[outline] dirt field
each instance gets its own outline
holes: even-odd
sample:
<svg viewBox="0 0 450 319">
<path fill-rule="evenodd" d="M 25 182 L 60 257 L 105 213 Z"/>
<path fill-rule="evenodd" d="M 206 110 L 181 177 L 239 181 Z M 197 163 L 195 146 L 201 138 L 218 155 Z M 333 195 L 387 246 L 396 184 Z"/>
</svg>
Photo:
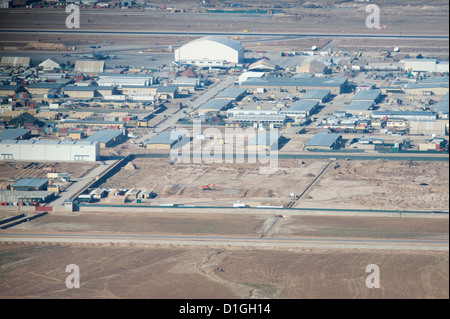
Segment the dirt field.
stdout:
<svg viewBox="0 0 450 319">
<path fill-rule="evenodd" d="M 187 249 L 163 247 L 108 245 L 84 245 L 0 244 L 0 298 L 147 298 L 151 299 L 168 298 L 204 299 L 245 298 L 449 298 L 448 284 L 449 272 L 448 253 L 420 252 L 364 252 L 299 249 L 294 251 Z M 64 271 L 69 264 L 77 264 L 80 270 L 80 289 L 66 289 L 65 279 L 69 274 Z M 365 270 L 368 264 L 377 264 L 380 269 L 380 288 L 366 289 L 365 281 L 368 274 Z"/>
<path fill-rule="evenodd" d="M 72 232 L 127 234 L 140 234 L 156 236 L 181 236 L 185 235 L 206 236 L 238 236 L 259 238 L 274 222 L 273 215 L 243 214 L 238 214 L 222 212 L 189 214 L 185 213 L 145 212 L 132 212 L 124 210 L 111 212 L 83 212 L 59 214 L 52 213 L 32 221 L 15 226 L 12 230 L 17 231 L 35 230 L 39 231 Z M 449 234 L 448 219 L 420 218 L 366 217 L 344 216 L 301 216 L 289 215 L 282 218 L 270 232 L 270 236 L 275 238 L 286 237 L 290 238 L 295 237 L 303 238 L 308 237 L 333 237 L 407 239 L 440 240 L 448 240 Z M 6 217 L 7 212 L 1 212 L 1 219 Z"/>
<path fill-rule="evenodd" d="M 239 200 L 250 205 L 270 205 L 279 206 L 289 202 L 291 193 L 301 194 L 330 161 L 323 160 L 301 160 L 279 159 L 277 172 L 270 175 L 259 174 L 260 164 L 215 163 L 206 165 L 192 163 L 169 165 L 168 159 L 137 159 L 133 162 L 138 169 L 130 171 L 123 169 L 100 187 L 107 188 L 130 188 L 151 189 L 159 195 L 153 200 L 147 200 L 146 204 L 172 203 L 197 205 L 228 206 Z M 353 161 L 337 161 L 331 164 L 310 189 L 300 199 L 294 207 L 309 208 L 340 208 L 402 210 L 448 210 L 449 203 L 448 182 L 449 166 L 447 162 L 376 161 Z M 209 183 L 217 185 L 215 191 L 205 191 L 200 188 Z"/>
<path fill-rule="evenodd" d="M 298 202 L 296 207 L 332 207 L 337 208 L 352 207 L 356 208 L 412 210 L 416 209 L 435 210 L 448 210 L 449 204 L 449 195 L 448 191 L 449 183 L 449 162 L 421 162 L 376 160 L 368 162 L 348 161 L 338 161 L 328 169 L 310 191 Z"/>
<path fill-rule="evenodd" d="M 54 168 L 59 173 L 70 174 L 70 178 L 78 178 L 82 177 L 99 164 L 93 163 L 85 163 L 63 162 L 46 162 L 48 163 L 41 162 L 37 163 L 31 162 L 10 162 L 0 161 L 0 183 L 8 183 L 10 178 L 14 178 L 18 179 L 23 178 L 47 178 L 48 171 L 44 170 Z"/>
</svg>

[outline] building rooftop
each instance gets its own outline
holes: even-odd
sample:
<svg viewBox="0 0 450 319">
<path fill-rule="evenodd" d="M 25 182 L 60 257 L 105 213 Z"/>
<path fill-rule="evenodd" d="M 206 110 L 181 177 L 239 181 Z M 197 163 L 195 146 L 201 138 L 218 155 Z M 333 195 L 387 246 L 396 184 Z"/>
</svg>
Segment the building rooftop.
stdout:
<svg viewBox="0 0 450 319">
<path fill-rule="evenodd" d="M 314 137 L 309 140 L 306 146 L 309 147 L 319 146 L 324 147 L 332 147 L 335 142 L 341 137 L 341 135 L 336 133 L 320 132 L 318 132 Z"/>
<path fill-rule="evenodd" d="M 167 86 L 159 86 L 157 89 L 157 93 L 174 93 L 179 90 L 177 85 L 169 85 Z"/>
<path fill-rule="evenodd" d="M 442 101 L 435 104 L 433 108 L 433 111 L 438 113 L 449 114 L 449 100 L 445 100 L 447 101 Z"/>
<path fill-rule="evenodd" d="M 350 103 L 350 104 L 346 106 L 345 110 L 361 111 L 365 111 L 369 110 L 374 106 L 374 102 L 373 101 L 361 100 L 355 100 Z"/>
<path fill-rule="evenodd" d="M 148 144 L 165 144 L 172 145 L 179 141 L 179 139 L 183 137 L 185 133 L 181 131 L 165 131 L 160 133 L 145 143 Z"/>
<path fill-rule="evenodd" d="M 363 91 L 358 91 L 353 98 L 354 101 L 359 100 L 376 100 L 381 94 L 381 90 L 361 90 Z"/>
<path fill-rule="evenodd" d="M 223 99 L 211 99 L 198 108 L 199 111 L 207 109 L 211 109 L 219 111 L 227 107 L 230 103 L 230 101 Z"/>
<path fill-rule="evenodd" d="M 102 130 L 97 132 L 93 135 L 86 138 L 85 141 L 92 141 L 102 143 L 106 143 L 113 139 L 118 137 L 122 135 L 122 131 L 120 130 Z"/>
<path fill-rule="evenodd" d="M 303 99 L 295 102 L 286 110 L 289 111 L 310 111 L 314 109 L 319 103 L 318 101 L 312 100 L 303 100 Z"/>
<path fill-rule="evenodd" d="M 27 134 L 31 132 L 31 130 L 27 129 L 20 128 L 17 128 L 13 129 L 7 129 L 0 133 L 0 140 L 15 140 L 21 137 L 22 136 Z"/>
<path fill-rule="evenodd" d="M 12 90 L 16 91 L 22 86 L 18 85 L 0 85 L 0 91 L 8 91 Z"/>
<path fill-rule="evenodd" d="M 40 188 L 47 184 L 48 182 L 48 180 L 44 178 L 21 178 L 20 180 L 16 182 L 11 186 L 12 188 L 23 187 L 27 187 Z"/>
<path fill-rule="evenodd" d="M 348 80 L 344 77 L 317 78 L 302 78 L 304 77 L 297 78 L 293 77 L 289 78 L 285 77 L 268 77 L 266 78 L 250 78 L 243 82 L 242 85 L 250 85 L 273 86 L 312 86 L 321 87 L 319 86 L 328 87 L 338 87 L 345 84 Z"/>
<path fill-rule="evenodd" d="M 113 87 L 111 86 L 86 86 L 68 85 L 70 86 L 65 86 L 63 89 L 63 91 L 86 91 L 105 90 L 113 90 Z"/>
<path fill-rule="evenodd" d="M 329 90 L 321 89 L 318 89 L 314 90 L 309 90 L 301 97 L 299 98 L 302 100 L 315 99 L 313 100 L 319 99 L 317 100 L 322 100 L 328 96 L 331 92 Z"/>
<path fill-rule="evenodd" d="M 228 99 L 235 99 L 237 98 L 246 92 L 247 90 L 243 88 L 227 88 L 222 91 L 218 93 L 215 97 L 217 99 L 223 98 Z"/>
</svg>

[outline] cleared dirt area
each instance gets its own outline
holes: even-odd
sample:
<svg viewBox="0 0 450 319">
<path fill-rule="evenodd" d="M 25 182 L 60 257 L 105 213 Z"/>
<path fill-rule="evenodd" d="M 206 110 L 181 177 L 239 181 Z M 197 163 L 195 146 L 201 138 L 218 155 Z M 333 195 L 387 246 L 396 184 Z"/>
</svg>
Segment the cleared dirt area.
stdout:
<svg viewBox="0 0 450 319">
<path fill-rule="evenodd" d="M 136 213 L 123 211 L 121 212 L 79 212 L 72 214 L 49 214 L 31 222 L 24 223 L 15 227 L 15 229 L 51 230 L 65 232 L 96 232 L 129 233 L 159 235 L 184 235 L 188 234 L 195 235 L 223 234 L 240 236 L 257 235 L 262 232 L 264 223 L 267 217 L 246 215 L 214 214 L 198 214 L 174 213 Z"/>
<path fill-rule="evenodd" d="M 449 184 L 449 162 L 421 162 L 376 160 L 374 161 L 337 161 L 330 166 L 313 187 L 297 202 L 296 207 L 317 207 L 352 208 L 415 210 L 413 209 L 436 210 L 448 210 L 449 202 L 449 194 L 448 190 Z"/>
<path fill-rule="evenodd" d="M 423 252 L 419 253 L 336 251 L 301 249 L 290 251 L 244 250 L 236 249 L 183 249 L 167 247 L 108 245 L 88 245 L 0 244 L 0 298 L 147 298 L 151 299 L 166 298 L 208 299 L 239 298 L 449 298 L 448 284 L 449 272 L 448 253 Z M 65 281 L 69 274 L 64 271 L 69 264 L 77 264 L 80 270 L 80 289 L 66 289 Z M 368 289 L 365 284 L 368 275 L 365 271 L 368 264 L 377 264 L 380 269 L 380 288 Z"/>
<path fill-rule="evenodd" d="M 9 178 L 14 178 L 18 179 L 23 178 L 47 178 L 47 173 L 54 169 L 58 173 L 70 174 L 71 178 L 81 178 L 98 165 L 97 163 L 85 163 L 63 162 L 10 162 L 0 161 L 0 182 L 8 182 Z"/>
<path fill-rule="evenodd" d="M 266 175 L 258 173 L 260 166 L 269 166 L 258 163 L 249 164 L 246 159 L 244 164 L 234 163 L 213 163 L 209 164 L 181 163 L 170 165 L 168 159 L 150 158 L 134 159 L 135 170 L 122 169 L 100 187 L 107 188 L 136 188 L 154 190 L 158 195 L 154 200 L 146 200 L 146 204 L 156 205 L 166 203 L 219 206 L 229 206 L 238 200 L 251 206 L 266 205 L 280 206 L 290 202 L 292 192 L 299 195 L 312 183 L 330 161 L 323 160 L 278 159 L 278 169 L 274 174 Z M 294 207 L 303 208 L 377 209 L 390 210 L 448 210 L 449 203 L 448 182 L 449 168 L 448 162 L 423 162 L 378 160 L 366 161 L 345 161 L 340 160 L 332 162 L 311 188 L 297 201 Z M 215 190 L 209 191 L 202 190 L 202 186 L 215 183 Z"/>
</svg>

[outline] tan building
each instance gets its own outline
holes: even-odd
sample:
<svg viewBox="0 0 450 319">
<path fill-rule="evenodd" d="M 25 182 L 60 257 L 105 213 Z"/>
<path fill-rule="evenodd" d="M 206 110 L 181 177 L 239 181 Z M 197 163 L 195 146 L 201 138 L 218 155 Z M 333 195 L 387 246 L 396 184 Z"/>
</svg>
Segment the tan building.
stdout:
<svg viewBox="0 0 450 319">
<path fill-rule="evenodd" d="M 146 86 L 122 86 L 121 90 L 123 95 L 130 96 L 156 96 L 158 87 Z"/>
</svg>

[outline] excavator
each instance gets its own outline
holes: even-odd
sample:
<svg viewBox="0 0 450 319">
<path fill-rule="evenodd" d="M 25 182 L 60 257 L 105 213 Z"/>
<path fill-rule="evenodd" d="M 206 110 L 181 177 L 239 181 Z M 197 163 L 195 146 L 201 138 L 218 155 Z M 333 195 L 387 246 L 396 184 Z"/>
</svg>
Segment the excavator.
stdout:
<svg viewBox="0 0 450 319">
<path fill-rule="evenodd" d="M 206 190 L 214 190 L 215 188 L 215 184 L 208 184 L 201 187 L 203 188 L 201 189 Z"/>
</svg>

